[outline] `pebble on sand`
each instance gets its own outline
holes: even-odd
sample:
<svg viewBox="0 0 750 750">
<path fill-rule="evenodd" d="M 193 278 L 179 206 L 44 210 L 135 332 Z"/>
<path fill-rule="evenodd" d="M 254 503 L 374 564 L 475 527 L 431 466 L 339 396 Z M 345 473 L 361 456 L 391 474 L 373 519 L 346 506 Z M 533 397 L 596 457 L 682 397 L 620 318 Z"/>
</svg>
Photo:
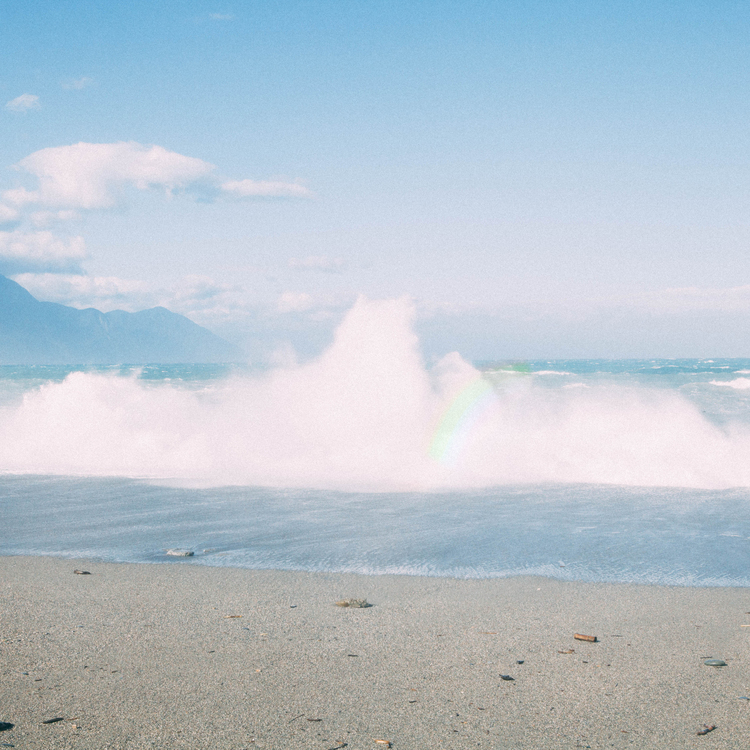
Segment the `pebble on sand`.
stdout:
<svg viewBox="0 0 750 750">
<path fill-rule="evenodd" d="M 368 603 L 366 599 L 346 599 L 335 602 L 336 606 L 348 608 L 368 608 L 372 606 L 372 604 Z"/>
<path fill-rule="evenodd" d="M 7 731 L 13 729 L 14 725 L 13 723 L 8 722 L 0 721 L 0 732 L 5 731 Z"/>
<path fill-rule="evenodd" d="M 168 556 L 183 557 L 189 557 L 194 555 L 194 551 L 190 550 L 182 549 L 169 549 L 165 552 Z"/>
<path fill-rule="evenodd" d="M 708 659 L 704 661 L 704 665 L 708 666 L 717 667 L 722 667 L 727 666 L 727 663 L 721 659 Z"/>
</svg>

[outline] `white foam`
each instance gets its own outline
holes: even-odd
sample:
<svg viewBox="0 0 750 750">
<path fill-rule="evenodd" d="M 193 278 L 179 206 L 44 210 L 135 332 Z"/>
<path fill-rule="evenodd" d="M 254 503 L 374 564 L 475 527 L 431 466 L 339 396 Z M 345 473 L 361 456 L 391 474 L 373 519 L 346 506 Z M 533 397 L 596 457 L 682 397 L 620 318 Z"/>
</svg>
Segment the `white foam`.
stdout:
<svg viewBox="0 0 750 750">
<path fill-rule="evenodd" d="M 722 381 L 714 380 L 710 381 L 711 386 L 712 385 L 723 387 L 727 387 L 739 390 L 745 390 L 750 389 L 750 378 L 740 377 L 742 378 L 737 378 L 730 381 Z"/>
<path fill-rule="evenodd" d="M 3 472 L 105 476 L 142 476 L 207 485 L 231 484 L 376 490 L 463 488 L 522 482 L 583 482 L 631 485 L 708 487 L 750 486 L 750 433 L 740 424 L 722 430 L 706 420 L 697 407 L 676 392 L 615 385 L 592 385 L 586 388 L 539 387 L 532 378 L 502 379 L 455 460 L 446 464 L 429 457 L 430 442 L 442 415 L 456 395 L 480 373 L 454 353 L 427 370 L 412 328 L 413 307 L 405 300 L 373 302 L 361 298 L 343 320 L 331 347 L 317 360 L 301 365 L 288 364 L 261 376 L 229 379 L 206 389 L 107 374 L 73 373 L 61 383 L 50 383 L 25 394 L 23 402 L 0 411 L 0 468 Z"/>
</svg>

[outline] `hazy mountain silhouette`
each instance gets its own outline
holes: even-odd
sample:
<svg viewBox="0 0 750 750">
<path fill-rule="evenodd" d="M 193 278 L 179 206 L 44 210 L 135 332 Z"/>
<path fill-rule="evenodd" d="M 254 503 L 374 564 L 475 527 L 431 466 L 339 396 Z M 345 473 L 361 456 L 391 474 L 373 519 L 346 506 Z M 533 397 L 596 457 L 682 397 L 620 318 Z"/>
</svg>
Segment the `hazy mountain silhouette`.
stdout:
<svg viewBox="0 0 750 750">
<path fill-rule="evenodd" d="M 38 301 L 24 287 L 0 275 L 0 364 L 119 364 L 225 362 L 238 361 L 239 353 L 232 345 L 183 316 L 158 307 L 134 313 L 117 310 L 105 314 L 93 308 L 81 310 L 55 303 Z"/>
</svg>

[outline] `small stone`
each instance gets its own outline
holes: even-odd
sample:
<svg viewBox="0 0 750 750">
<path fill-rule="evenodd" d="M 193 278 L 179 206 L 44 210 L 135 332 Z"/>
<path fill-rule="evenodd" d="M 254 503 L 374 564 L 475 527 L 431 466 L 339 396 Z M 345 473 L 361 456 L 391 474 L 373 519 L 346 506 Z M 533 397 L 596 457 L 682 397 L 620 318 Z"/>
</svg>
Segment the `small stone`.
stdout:
<svg viewBox="0 0 750 750">
<path fill-rule="evenodd" d="M 335 602 L 336 606 L 348 608 L 367 608 L 373 606 L 365 599 L 346 599 Z"/>
<path fill-rule="evenodd" d="M 717 667 L 721 667 L 728 666 L 726 662 L 720 659 L 708 659 L 703 662 L 707 666 Z"/>
<path fill-rule="evenodd" d="M 0 721 L 0 732 L 3 731 L 7 731 L 13 729 L 14 725 L 13 723 L 7 722 L 2 721 L 1 723 Z"/>
<path fill-rule="evenodd" d="M 51 724 L 56 723 L 62 721 L 64 721 L 64 717 L 57 717 L 42 721 L 42 724 Z"/>
<path fill-rule="evenodd" d="M 514 681 L 514 679 L 513 677 L 509 675 L 505 675 L 501 674 L 500 676 L 502 680 L 507 681 Z"/>
<path fill-rule="evenodd" d="M 169 549 L 165 552 L 168 556 L 183 557 L 189 557 L 194 555 L 194 551 L 190 550 L 182 549 Z"/>
<path fill-rule="evenodd" d="M 83 575 L 90 575 L 92 574 L 88 571 L 84 570 L 79 570 L 77 569 L 73 571 L 74 574 Z"/>
<path fill-rule="evenodd" d="M 516 660 L 516 664 L 520 665 L 524 664 L 524 660 Z"/>
</svg>

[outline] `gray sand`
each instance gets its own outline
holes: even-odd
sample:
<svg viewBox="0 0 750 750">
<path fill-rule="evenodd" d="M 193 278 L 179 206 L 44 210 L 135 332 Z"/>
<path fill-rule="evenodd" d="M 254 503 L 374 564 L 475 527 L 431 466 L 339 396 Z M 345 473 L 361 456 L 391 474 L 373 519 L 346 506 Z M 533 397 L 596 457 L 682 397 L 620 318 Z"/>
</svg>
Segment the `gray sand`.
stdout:
<svg viewBox="0 0 750 750">
<path fill-rule="evenodd" d="M 44 558 L 0 557 L 0 720 L 15 726 L 0 733 L 0 748 L 296 748 L 374 750 L 392 742 L 392 748 L 750 748 L 750 701 L 750 659 L 750 590 L 674 588 L 556 582 L 538 578 L 475 581 L 399 576 L 365 576 L 206 568 L 185 560 L 166 565 L 122 565 Z M 337 608 L 336 600 L 366 597 L 372 608 Z M 599 636 L 597 644 L 573 640 L 574 632 Z M 709 657 L 723 658 L 728 666 L 714 669 L 702 663 Z M 705 723 L 718 728 L 704 737 L 695 734 Z M 91 575 L 74 575 L 75 568 L 91 571 Z"/>
</svg>

